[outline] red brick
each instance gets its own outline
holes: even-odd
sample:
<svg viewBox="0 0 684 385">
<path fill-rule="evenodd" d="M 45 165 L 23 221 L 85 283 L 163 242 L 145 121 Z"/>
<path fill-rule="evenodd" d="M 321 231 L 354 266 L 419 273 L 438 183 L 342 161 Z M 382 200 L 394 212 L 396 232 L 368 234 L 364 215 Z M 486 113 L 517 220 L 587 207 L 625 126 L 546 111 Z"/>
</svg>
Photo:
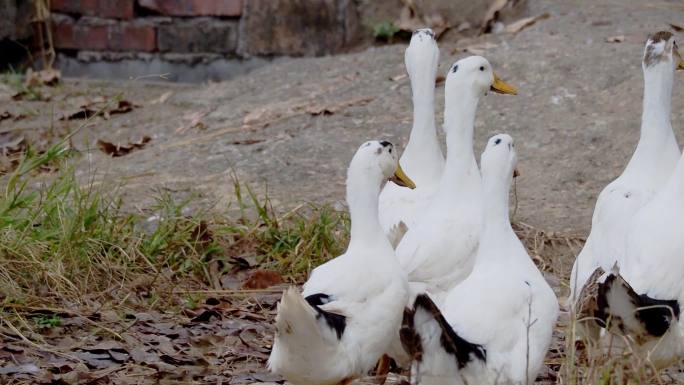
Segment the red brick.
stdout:
<svg viewBox="0 0 684 385">
<path fill-rule="evenodd" d="M 50 6 L 52 11 L 71 14 L 75 14 L 98 17 L 105 18 L 128 19 L 132 19 L 134 15 L 134 4 L 135 0 L 52 0 Z"/>
<path fill-rule="evenodd" d="M 120 24 L 111 25 L 108 30 L 108 49 L 114 51 L 138 51 L 151 52 L 156 50 L 156 31 L 154 27 L 149 25 L 133 25 L 129 23 L 118 23 Z"/>
<path fill-rule="evenodd" d="M 92 50 L 106 50 L 108 47 L 108 36 L 107 26 L 103 25 L 85 25 L 75 24 L 69 21 L 64 21 L 53 24 L 53 38 L 55 47 L 65 49 L 75 49 L 79 50 L 83 49 Z"/>
<path fill-rule="evenodd" d="M 69 20 L 62 20 L 53 24 L 53 35 L 55 47 L 62 49 L 88 50 L 101 51 L 105 50 L 114 51 L 138 51 L 151 52 L 156 50 L 156 28 L 150 25 L 138 25 L 128 22 L 97 24 L 79 21 L 75 23 Z"/>
<path fill-rule="evenodd" d="M 237 17 L 242 14 L 242 4 L 243 0 L 138 0 L 138 4 L 142 7 L 146 8 L 167 16 L 216 16 Z"/>
</svg>

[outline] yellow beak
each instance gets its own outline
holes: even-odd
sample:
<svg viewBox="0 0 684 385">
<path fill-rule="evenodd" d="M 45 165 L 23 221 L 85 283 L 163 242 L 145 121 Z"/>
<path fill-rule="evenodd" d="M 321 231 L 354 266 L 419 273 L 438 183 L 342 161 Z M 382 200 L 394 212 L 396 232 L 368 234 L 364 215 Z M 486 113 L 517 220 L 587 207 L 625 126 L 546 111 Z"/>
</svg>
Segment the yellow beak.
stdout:
<svg viewBox="0 0 684 385">
<path fill-rule="evenodd" d="M 416 185 L 404 172 L 399 164 L 398 165 L 394 175 L 389 179 L 396 184 L 403 187 L 407 187 L 411 189 L 415 189 Z"/>
<path fill-rule="evenodd" d="M 684 59 L 683 59 L 679 61 L 678 70 L 684 70 Z"/>
<path fill-rule="evenodd" d="M 494 92 L 504 94 L 517 95 L 517 90 L 515 87 L 508 84 L 499 78 L 498 75 L 494 74 L 494 81 L 490 88 Z"/>
</svg>

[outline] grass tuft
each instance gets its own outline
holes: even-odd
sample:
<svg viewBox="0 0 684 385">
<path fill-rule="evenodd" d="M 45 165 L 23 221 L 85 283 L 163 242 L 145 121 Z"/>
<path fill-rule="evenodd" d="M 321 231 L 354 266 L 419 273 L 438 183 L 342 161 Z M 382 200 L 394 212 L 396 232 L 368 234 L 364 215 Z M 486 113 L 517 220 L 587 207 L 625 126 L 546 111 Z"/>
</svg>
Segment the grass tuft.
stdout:
<svg viewBox="0 0 684 385">
<path fill-rule="evenodd" d="M 349 229 L 348 215 L 325 206 L 304 205 L 281 216 L 277 215 L 268 198 L 259 198 L 250 187 L 234 181 L 239 209 L 218 214 L 209 210 L 189 210 L 193 197 L 180 201 L 174 200 L 169 194 L 159 193 L 155 205 L 137 213 L 125 212 L 121 195 L 116 189 L 89 181 L 84 184 L 79 183 L 66 146 L 60 142 L 41 154 L 27 153 L 12 174 L 1 179 L 5 193 L 0 202 L 0 304 L 39 304 L 59 306 L 93 300 L 164 306 L 175 301 L 164 294 L 179 283 L 199 289 L 207 288 L 220 289 L 222 277 L 245 268 L 266 268 L 275 270 L 291 282 L 301 282 L 315 266 L 341 253 L 346 245 Z M 56 173 L 33 179 L 34 173 L 47 165 L 53 165 Z"/>
</svg>

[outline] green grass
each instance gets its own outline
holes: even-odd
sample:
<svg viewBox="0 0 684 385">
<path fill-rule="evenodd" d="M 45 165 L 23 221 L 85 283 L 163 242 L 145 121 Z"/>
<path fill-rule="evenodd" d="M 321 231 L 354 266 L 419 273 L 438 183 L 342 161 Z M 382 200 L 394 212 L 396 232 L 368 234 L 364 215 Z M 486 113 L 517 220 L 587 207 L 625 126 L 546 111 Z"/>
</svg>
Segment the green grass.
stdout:
<svg viewBox="0 0 684 385">
<path fill-rule="evenodd" d="M 193 196 L 179 202 L 167 194 L 159 193 L 155 204 L 135 213 L 126 211 L 121 195 L 115 187 L 77 179 L 73 164 L 74 158 L 64 143 L 60 142 L 41 154 L 27 153 L 14 172 L 0 179 L 4 192 L 0 200 L 0 304 L 35 303 L 47 304 L 80 303 L 86 298 L 105 298 L 116 301 L 127 301 L 132 293 L 145 292 L 150 304 L 164 306 L 164 292 L 180 284 L 197 288 L 215 288 L 216 276 L 228 274 L 246 260 L 257 261 L 258 267 L 276 270 L 290 282 L 300 282 L 317 265 L 341 253 L 347 243 L 349 224 L 347 215 L 325 206 L 306 205 L 278 217 L 267 197 L 261 198 L 247 186 L 235 181 L 235 190 L 238 206 L 221 210 L 198 209 L 188 216 L 186 208 L 194 202 Z M 38 172 L 48 167 L 58 171 L 48 174 Z"/>
</svg>

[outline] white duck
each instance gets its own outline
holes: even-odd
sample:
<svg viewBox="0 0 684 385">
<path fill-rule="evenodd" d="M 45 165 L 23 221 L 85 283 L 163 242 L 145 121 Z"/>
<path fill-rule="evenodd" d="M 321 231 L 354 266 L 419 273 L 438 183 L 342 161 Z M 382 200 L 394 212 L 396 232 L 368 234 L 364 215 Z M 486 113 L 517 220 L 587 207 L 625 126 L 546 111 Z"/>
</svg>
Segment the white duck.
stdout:
<svg viewBox="0 0 684 385">
<path fill-rule="evenodd" d="M 672 174 L 666 183 L 646 205 L 634 215 L 627 228 L 625 254 L 617 268 L 613 269 L 598 289 L 598 306 L 597 317 L 609 323 L 611 330 L 620 334 L 627 334 L 632 345 L 630 350 L 639 352 L 657 366 L 665 366 L 684 357 L 684 320 L 680 316 L 684 298 L 684 238 L 682 234 L 684 221 L 684 156 L 681 156 Z M 677 51 L 675 43 L 668 36 L 653 52 L 654 56 L 645 64 L 652 66 L 661 66 L 663 73 L 671 73 L 674 68 L 684 69 L 684 61 Z M 667 105 L 669 117 L 669 101 Z M 666 84 L 671 84 L 671 78 Z"/>
<path fill-rule="evenodd" d="M 472 268 L 480 231 L 482 214 L 481 179 L 473 151 L 473 134 L 475 117 L 479 100 L 491 91 L 515 95 L 516 89 L 501 81 L 493 72 L 490 64 L 484 57 L 472 56 L 458 61 L 450 68 L 446 78 L 444 123 L 447 145 L 447 157 L 444 171 L 438 188 L 431 202 L 415 226 L 409 228 L 397 248 L 397 257 L 408 276 L 414 293 L 427 291 L 438 298 L 466 277 Z"/>
<path fill-rule="evenodd" d="M 633 215 L 648 202 L 665 183 L 674 169 L 681 154 L 673 132 L 670 119 L 671 111 L 671 100 L 674 72 L 678 65 L 678 54 L 671 32 L 659 32 L 647 38 L 642 65 L 644 77 L 644 88 L 643 107 L 640 139 L 633 155 L 622 174 L 602 190 L 597 200 L 592 220 L 592 228 L 585 245 L 576 259 L 572 270 L 570 283 L 571 291 L 569 301 L 572 307 L 577 300 L 577 295 L 597 267 L 601 267 L 604 271 L 610 271 L 613 266 L 624 254 L 625 237 L 628 225 Z"/>
<path fill-rule="evenodd" d="M 516 154 L 512 138 L 504 133 L 490 138 L 481 159 L 484 208 L 484 223 L 474 268 L 468 277 L 450 291 L 441 311 L 427 295 L 418 295 L 413 311 L 406 310 L 402 331 L 402 339 L 408 349 L 416 358 L 411 368 L 415 383 L 448 385 L 453 384 L 533 384 L 541 367 L 552 337 L 552 333 L 558 314 L 558 302 L 553 291 L 532 261 L 523 245 L 512 230 L 509 219 L 509 191 L 516 163 Z"/>
<path fill-rule="evenodd" d="M 294 287 L 286 290 L 278 308 L 275 340 L 268 364 L 269 369 L 297 385 L 321 385 L 343 383 L 364 374 L 378 361 L 399 329 L 403 310 L 408 300 L 408 290 L 406 278 L 395 257 L 393 249 L 383 232 L 378 219 L 378 198 L 382 185 L 390 178 L 398 184 L 415 187 L 398 164 L 396 151 L 390 142 L 369 141 L 359 148 L 349 166 L 347 180 L 347 198 L 351 219 L 351 237 L 346 253 L 314 269 L 301 294 Z"/>
<path fill-rule="evenodd" d="M 408 174 L 413 176 L 417 185 L 416 189 L 405 189 L 390 183 L 385 186 L 380 195 L 380 223 L 393 244 L 396 245 L 405 231 L 406 227 L 411 228 L 420 214 L 424 212 L 440 180 L 444 166 L 444 159 L 436 133 L 434 110 L 434 95 L 436 74 L 439 60 L 439 51 L 433 32 L 429 29 L 418 29 L 413 35 L 409 45 L 405 52 L 405 63 L 411 84 L 413 105 L 413 125 L 407 145 L 400 159 L 401 166 Z"/>
</svg>

